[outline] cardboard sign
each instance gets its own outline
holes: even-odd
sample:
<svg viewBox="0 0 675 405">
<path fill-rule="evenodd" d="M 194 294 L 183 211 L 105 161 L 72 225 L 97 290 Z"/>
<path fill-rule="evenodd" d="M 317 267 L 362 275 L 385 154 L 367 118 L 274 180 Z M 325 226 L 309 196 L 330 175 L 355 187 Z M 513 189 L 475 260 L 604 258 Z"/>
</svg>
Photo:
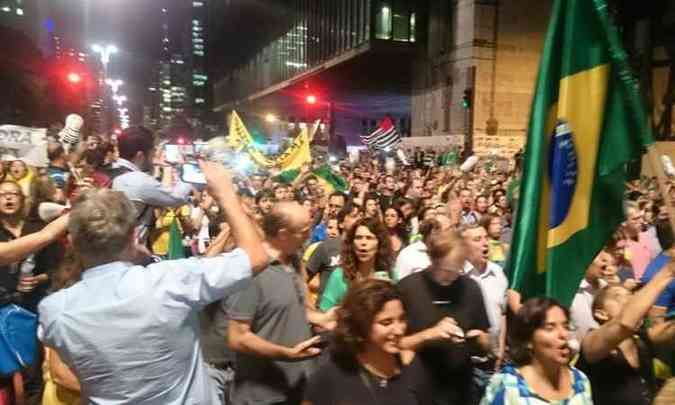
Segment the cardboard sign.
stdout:
<svg viewBox="0 0 675 405">
<path fill-rule="evenodd" d="M 20 160 L 30 166 L 39 167 L 44 167 L 48 166 L 46 128 L 34 128 L 11 125 L 0 125 L 0 155 L 3 160 Z"/>
</svg>

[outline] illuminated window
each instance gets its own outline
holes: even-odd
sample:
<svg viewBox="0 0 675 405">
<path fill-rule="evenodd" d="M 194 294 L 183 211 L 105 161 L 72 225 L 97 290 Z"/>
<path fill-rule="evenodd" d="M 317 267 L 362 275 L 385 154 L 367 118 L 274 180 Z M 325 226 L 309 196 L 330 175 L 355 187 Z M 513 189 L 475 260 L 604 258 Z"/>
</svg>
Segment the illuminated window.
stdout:
<svg viewBox="0 0 675 405">
<path fill-rule="evenodd" d="M 391 8 L 388 2 L 381 2 L 382 6 L 378 10 L 376 14 L 375 21 L 375 37 L 378 39 L 391 39 L 392 23 L 392 17 Z"/>
<path fill-rule="evenodd" d="M 16 9 L 16 14 L 20 16 L 23 16 L 24 14 L 24 13 L 23 9 L 19 8 Z"/>
<path fill-rule="evenodd" d="M 193 1 L 193 7 L 200 7 L 204 6 L 204 3 L 201 1 Z"/>
</svg>

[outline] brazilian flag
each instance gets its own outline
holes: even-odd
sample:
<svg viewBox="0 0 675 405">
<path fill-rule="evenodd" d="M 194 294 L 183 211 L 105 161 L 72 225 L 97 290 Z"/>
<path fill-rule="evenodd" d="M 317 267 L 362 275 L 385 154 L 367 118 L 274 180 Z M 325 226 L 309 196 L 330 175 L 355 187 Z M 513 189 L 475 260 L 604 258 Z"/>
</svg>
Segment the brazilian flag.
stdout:
<svg viewBox="0 0 675 405">
<path fill-rule="evenodd" d="M 623 220 L 622 206 L 628 162 L 640 157 L 643 147 L 653 142 L 643 105 L 616 30 L 609 18 L 605 0 L 556 0 L 545 40 L 531 113 L 524 162 L 524 170 L 510 258 L 507 267 L 512 287 L 526 298 L 536 296 L 550 296 L 569 306 L 588 266 Z"/>
</svg>

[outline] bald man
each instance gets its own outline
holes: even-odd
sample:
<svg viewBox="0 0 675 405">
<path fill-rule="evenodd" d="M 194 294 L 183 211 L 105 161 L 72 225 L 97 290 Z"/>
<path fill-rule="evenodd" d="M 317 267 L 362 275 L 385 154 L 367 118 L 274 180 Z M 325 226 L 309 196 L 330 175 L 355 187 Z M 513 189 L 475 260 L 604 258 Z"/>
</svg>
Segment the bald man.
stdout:
<svg viewBox="0 0 675 405">
<path fill-rule="evenodd" d="M 281 202 L 274 205 L 270 213 L 264 217 L 262 226 L 266 237 L 265 248 L 272 260 L 267 269 L 256 278 L 249 288 L 226 299 L 221 308 L 228 320 L 228 345 L 236 354 L 235 382 L 232 403 L 236 405 L 249 404 L 299 404 L 307 377 L 313 366 L 313 358 L 321 352 L 316 345 L 320 340 L 312 337 L 305 301 L 305 283 L 301 272 L 299 251 L 309 236 L 311 228 L 311 219 L 307 209 L 295 202 Z"/>
</svg>

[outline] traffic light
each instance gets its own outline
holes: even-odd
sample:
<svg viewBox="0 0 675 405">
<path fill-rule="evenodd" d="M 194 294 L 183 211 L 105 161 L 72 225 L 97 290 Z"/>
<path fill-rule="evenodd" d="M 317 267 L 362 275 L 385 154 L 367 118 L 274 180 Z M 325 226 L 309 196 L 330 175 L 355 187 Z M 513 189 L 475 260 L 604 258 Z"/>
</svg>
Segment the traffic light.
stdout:
<svg viewBox="0 0 675 405">
<path fill-rule="evenodd" d="M 310 94 L 306 96 L 306 100 L 307 104 L 313 105 L 316 104 L 317 100 L 317 98 L 315 95 L 311 94 Z"/>
<path fill-rule="evenodd" d="M 464 92 L 463 96 L 462 105 L 464 109 L 468 109 L 472 108 L 473 89 L 469 88 L 467 88 Z"/>
<path fill-rule="evenodd" d="M 68 72 L 67 78 L 68 82 L 74 85 L 79 84 L 82 80 L 82 78 L 80 74 L 76 72 L 70 72 L 69 74 Z"/>
</svg>

